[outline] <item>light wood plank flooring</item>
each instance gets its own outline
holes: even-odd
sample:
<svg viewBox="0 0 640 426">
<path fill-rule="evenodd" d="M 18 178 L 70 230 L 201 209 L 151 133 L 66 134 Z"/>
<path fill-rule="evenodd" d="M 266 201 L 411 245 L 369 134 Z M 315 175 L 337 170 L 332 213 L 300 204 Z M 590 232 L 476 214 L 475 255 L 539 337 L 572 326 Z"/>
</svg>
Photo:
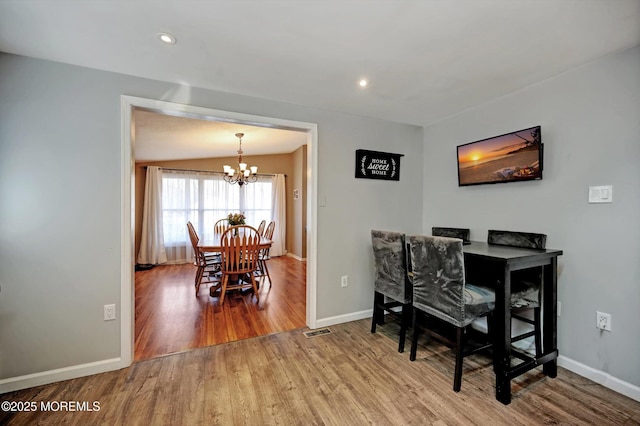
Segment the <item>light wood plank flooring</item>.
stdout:
<svg viewBox="0 0 640 426">
<path fill-rule="evenodd" d="M 287 256 L 269 259 L 268 265 L 273 285 L 265 278 L 266 284 L 259 287 L 260 302 L 256 303 L 252 294 L 228 293 L 223 306 L 219 306 L 218 297 L 211 297 L 207 285 L 202 284 L 197 298 L 195 294 L 194 279 L 196 267 L 188 264 L 182 265 L 158 266 L 150 270 L 135 272 L 135 338 L 134 359 L 140 360 L 182 351 L 305 327 L 306 304 L 306 264 Z"/>
<path fill-rule="evenodd" d="M 465 359 L 462 388 L 458 394 L 452 391 L 454 357 L 449 350 L 432 341 L 421 342 L 416 362 L 410 362 L 408 353 L 398 354 L 396 330 L 392 324 L 380 326 L 376 334 L 371 334 L 369 319 L 329 327 L 333 333 L 306 339 L 301 329 L 233 342 L 138 362 L 125 369 L 2 395 L 0 401 L 99 401 L 100 412 L 68 412 L 0 413 L 0 425 L 62 424 L 78 425 L 97 424 L 122 425 L 372 425 L 607 425 L 640 424 L 640 404 L 561 368 L 556 379 L 549 379 L 535 369 L 514 381 L 512 404 L 505 406 L 495 400 L 491 360 L 480 354 Z"/>
</svg>

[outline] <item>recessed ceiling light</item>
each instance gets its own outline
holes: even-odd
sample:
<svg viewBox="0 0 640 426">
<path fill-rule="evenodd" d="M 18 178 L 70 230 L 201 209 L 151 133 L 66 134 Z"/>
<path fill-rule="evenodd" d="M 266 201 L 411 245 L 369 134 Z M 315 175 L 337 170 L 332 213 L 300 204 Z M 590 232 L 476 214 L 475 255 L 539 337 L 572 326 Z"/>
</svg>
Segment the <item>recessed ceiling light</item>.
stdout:
<svg viewBox="0 0 640 426">
<path fill-rule="evenodd" d="M 170 44 L 176 44 L 176 38 L 172 35 L 168 33 L 159 33 L 156 35 L 163 43 Z"/>
<path fill-rule="evenodd" d="M 359 85 L 362 87 L 366 87 L 368 85 L 368 81 L 366 79 L 362 79 L 359 81 Z"/>
</svg>

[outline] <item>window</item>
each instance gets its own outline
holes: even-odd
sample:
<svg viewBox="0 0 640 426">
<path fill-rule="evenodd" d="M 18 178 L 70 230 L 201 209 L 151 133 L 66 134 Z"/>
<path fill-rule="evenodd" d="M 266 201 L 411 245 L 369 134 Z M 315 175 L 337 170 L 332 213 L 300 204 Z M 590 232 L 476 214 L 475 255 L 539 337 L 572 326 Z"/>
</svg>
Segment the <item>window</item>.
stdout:
<svg viewBox="0 0 640 426">
<path fill-rule="evenodd" d="M 211 237 L 205 233 L 212 233 L 215 221 L 225 217 L 230 213 L 241 212 L 245 214 L 247 224 L 257 227 L 261 220 L 270 221 L 272 216 L 272 183 L 270 178 L 262 178 L 255 182 L 241 187 L 237 184 L 231 185 L 223 180 L 222 176 L 213 174 L 183 171 L 163 170 L 162 177 L 162 195 L 163 229 L 165 247 L 183 246 L 190 244 L 185 224 L 190 221 L 194 224 L 201 238 Z"/>
<path fill-rule="evenodd" d="M 272 189 L 273 185 L 270 179 L 262 179 L 248 185 L 244 185 L 240 191 L 240 211 L 245 213 L 246 219 L 246 223 L 251 225 L 257 228 L 260 222 L 264 220 L 268 223 L 272 218 L 272 202 L 273 198 Z"/>
</svg>

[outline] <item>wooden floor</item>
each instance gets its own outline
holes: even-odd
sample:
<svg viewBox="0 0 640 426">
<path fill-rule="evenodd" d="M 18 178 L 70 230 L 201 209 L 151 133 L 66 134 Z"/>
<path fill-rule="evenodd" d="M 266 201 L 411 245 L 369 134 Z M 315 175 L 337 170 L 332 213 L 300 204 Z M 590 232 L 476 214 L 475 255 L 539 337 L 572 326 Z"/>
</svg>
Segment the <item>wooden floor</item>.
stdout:
<svg viewBox="0 0 640 426">
<path fill-rule="evenodd" d="M 223 306 L 219 306 L 219 297 L 210 297 L 208 285 L 202 285 L 199 294 L 195 296 L 194 278 L 197 267 L 189 264 L 156 267 L 146 271 L 135 272 L 135 338 L 134 359 L 139 360 L 273 333 L 305 327 L 306 304 L 306 263 L 287 256 L 270 259 L 268 265 L 273 286 L 266 279 L 266 284 L 259 287 L 260 302 L 256 303 L 252 294 L 228 293 Z"/>
<path fill-rule="evenodd" d="M 609 425 L 640 424 L 640 404 L 561 368 L 556 379 L 550 379 L 535 370 L 514 381 L 512 404 L 505 406 L 495 400 L 491 360 L 479 354 L 466 358 L 461 393 L 452 392 L 454 358 L 449 350 L 433 342 L 420 342 L 417 361 L 410 363 L 408 352 L 398 353 L 394 325 L 379 326 L 377 334 L 371 334 L 369 319 L 330 327 L 330 334 L 306 339 L 301 329 L 233 342 L 138 362 L 129 368 L 1 395 L 0 401 L 50 402 L 57 401 L 98 402 L 99 412 L 0 412 L 0 425 L 64 424 L 77 425 L 98 424 L 121 425 L 371 425 L 534 425 L 551 424 L 574 425 Z"/>
</svg>

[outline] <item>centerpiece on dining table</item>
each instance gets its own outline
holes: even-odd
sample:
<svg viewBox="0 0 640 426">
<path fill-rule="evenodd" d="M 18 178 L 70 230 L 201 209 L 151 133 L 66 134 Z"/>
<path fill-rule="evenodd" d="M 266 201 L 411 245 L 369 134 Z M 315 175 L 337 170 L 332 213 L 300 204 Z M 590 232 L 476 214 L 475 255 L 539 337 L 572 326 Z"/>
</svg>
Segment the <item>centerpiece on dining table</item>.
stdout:
<svg viewBox="0 0 640 426">
<path fill-rule="evenodd" d="M 230 213 L 228 216 L 228 222 L 230 226 L 234 226 L 243 225 L 245 224 L 245 216 L 241 213 Z"/>
</svg>

